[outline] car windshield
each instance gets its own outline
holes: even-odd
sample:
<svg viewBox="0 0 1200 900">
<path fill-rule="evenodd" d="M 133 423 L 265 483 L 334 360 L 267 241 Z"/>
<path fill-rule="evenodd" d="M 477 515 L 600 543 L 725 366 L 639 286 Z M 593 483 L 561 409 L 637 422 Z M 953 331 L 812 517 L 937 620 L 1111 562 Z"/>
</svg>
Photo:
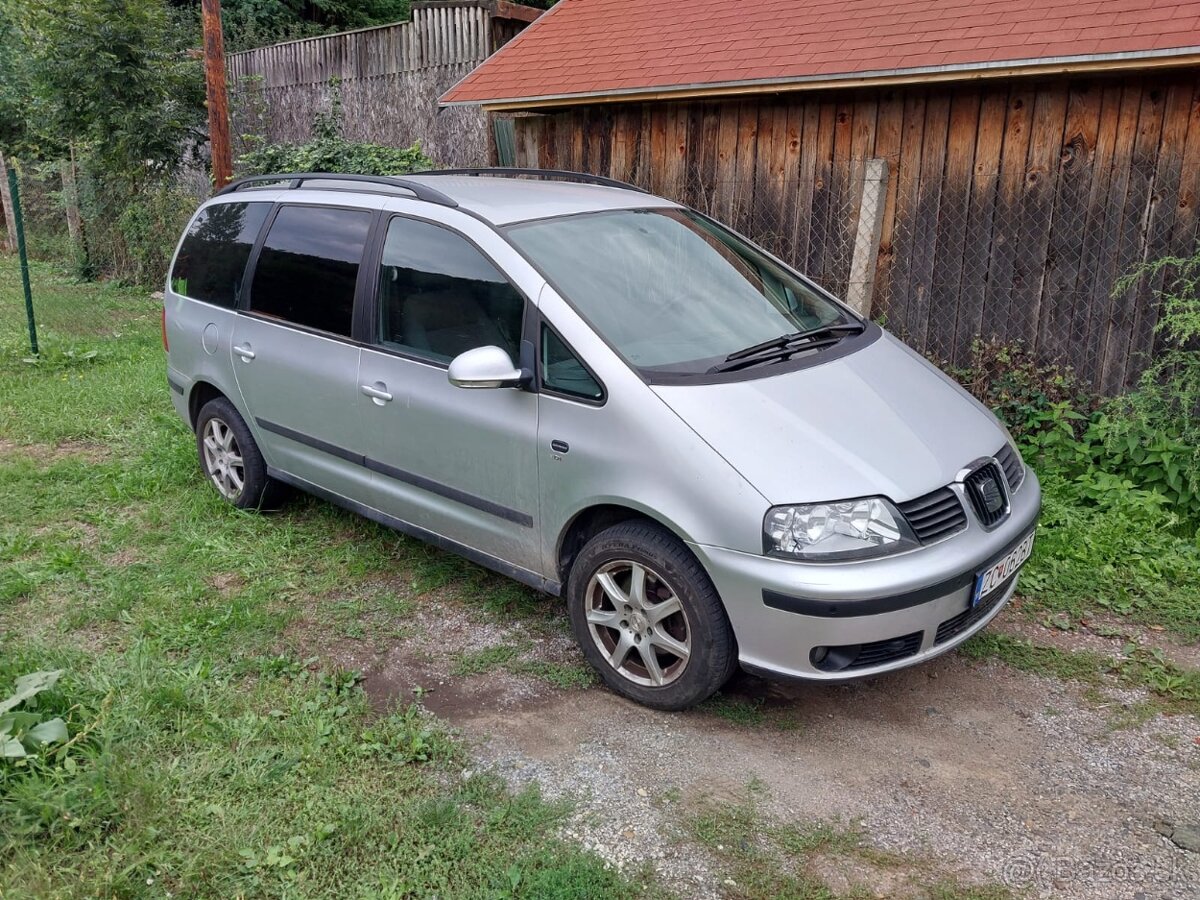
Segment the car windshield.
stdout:
<svg viewBox="0 0 1200 900">
<path fill-rule="evenodd" d="M 602 337 L 639 370 L 672 375 L 705 374 L 732 355 L 783 336 L 856 321 L 846 311 L 752 245 L 709 219 L 682 208 L 598 212 L 513 225 L 508 235 Z"/>
</svg>

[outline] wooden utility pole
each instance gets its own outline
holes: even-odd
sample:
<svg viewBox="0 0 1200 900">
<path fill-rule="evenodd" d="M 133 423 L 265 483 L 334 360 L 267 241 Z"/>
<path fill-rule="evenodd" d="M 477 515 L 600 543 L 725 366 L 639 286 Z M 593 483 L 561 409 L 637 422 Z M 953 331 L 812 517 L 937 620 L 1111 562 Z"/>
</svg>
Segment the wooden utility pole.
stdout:
<svg viewBox="0 0 1200 900">
<path fill-rule="evenodd" d="M 201 0 L 202 14 L 211 160 L 214 185 L 218 191 L 232 179 L 232 156 L 221 17 L 220 0 Z"/>
</svg>

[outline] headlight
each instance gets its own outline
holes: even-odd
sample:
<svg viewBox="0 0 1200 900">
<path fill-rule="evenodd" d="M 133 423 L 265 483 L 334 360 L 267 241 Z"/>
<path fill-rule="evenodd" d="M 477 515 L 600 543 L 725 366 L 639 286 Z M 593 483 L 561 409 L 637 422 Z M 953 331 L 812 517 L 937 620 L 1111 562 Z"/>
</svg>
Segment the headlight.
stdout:
<svg viewBox="0 0 1200 900">
<path fill-rule="evenodd" d="M 771 555 L 816 560 L 837 560 L 858 559 L 884 555 L 914 548 L 919 545 L 906 521 L 890 502 L 883 498 L 871 497 L 845 501 L 775 507 L 768 511 L 764 523 L 764 550 Z"/>
</svg>

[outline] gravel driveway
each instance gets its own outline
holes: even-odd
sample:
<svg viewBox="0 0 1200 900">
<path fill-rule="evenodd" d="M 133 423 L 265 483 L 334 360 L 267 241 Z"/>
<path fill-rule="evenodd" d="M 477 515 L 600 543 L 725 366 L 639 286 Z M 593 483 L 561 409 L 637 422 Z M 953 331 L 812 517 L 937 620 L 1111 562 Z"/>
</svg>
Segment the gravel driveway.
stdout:
<svg viewBox="0 0 1200 900">
<path fill-rule="evenodd" d="M 562 665 L 582 660 L 567 636 L 552 629 L 540 633 L 522 624 L 499 626 L 450 598 L 425 596 L 404 638 L 379 645 L 358 641 L 316 647 L 327 658 L 365 673 L 365 687 L 379 708 L 409 702 L 418 686 L 425 706 L 461 731 L 474 746 L 479 766 L 497 770 L 515 785 L 536 782 L 547 796 L 572 798 L 577 806 L 565 832 L 621 868 L 651 864 L 664 883 L 684 896 L 721 896 L 734 891 L 710 850 L 694 842 L 680 823 L 696 802 L 740 802 L 754 784 L 762 816 L 781 823 L 859 822 L 870 845 L 928 861 L 965 883 L 999 883 L 1033 896 L 1064 898 L 1200 898 L 1200 854 L 1180 849 L 1156 831 L 1156 823 L 1200 821 L 1200 723 L 1190 716 L 1157 717 L 1134 727 L 1113 727 L 1114 718 L 1140 698 L 1132 691 L 1085 697 L 1072 685 L 950 655 L 914 669 L 844 686 L 775 685 L 740 675 L 714 707 L 680 714 L 660 713 L 632 704 L 599 687 L 564 689 L 502 667 L 461 677 L 462 656 L 498 647 L 522 647 L 522 655 Z M 867 884 L 890 896 L 892 891 L 867 877 Z"/>
</svg>

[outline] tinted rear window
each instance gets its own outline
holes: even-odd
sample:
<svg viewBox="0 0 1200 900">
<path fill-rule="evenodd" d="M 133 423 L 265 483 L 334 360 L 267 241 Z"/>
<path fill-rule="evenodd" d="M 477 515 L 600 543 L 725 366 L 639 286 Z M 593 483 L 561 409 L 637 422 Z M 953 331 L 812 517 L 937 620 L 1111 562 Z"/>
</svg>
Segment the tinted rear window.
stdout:
<svg viewBox="0 0 1200 900">
<path fill-rule="evenodd" d="M 191 298 L 226 307 L 235 307 L 239 302 L 246 263 L 258 233 L 271 208 L 270 203 L 228 203 L 211 206 L 201 212 L 192 225 L 183 241 L 172 272 L 170 282 L 172 291 Z"/>
<path fill-rule="evenodd" d="M 351 335 L 355 286 L 372 214 L 366 211 L 335 208 L 289 206 L 282 208 L 272 224 L 255 268 L 250 304 L 254 311 L 304 326 L 345 336 Z"/>
</svg>

